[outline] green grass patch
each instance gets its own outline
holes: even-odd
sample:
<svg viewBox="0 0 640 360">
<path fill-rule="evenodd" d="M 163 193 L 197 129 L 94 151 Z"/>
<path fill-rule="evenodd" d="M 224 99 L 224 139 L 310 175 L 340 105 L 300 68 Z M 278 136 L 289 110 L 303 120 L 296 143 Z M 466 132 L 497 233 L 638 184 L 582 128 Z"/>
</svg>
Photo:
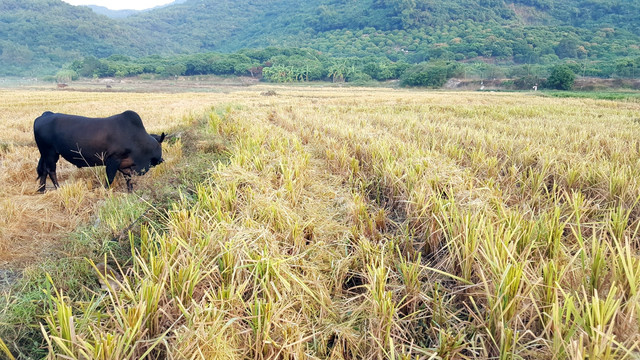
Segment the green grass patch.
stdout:
<svg viewBox="0 0 640 360">
<path fill-rule="evenodd" d="M 559 98 L 586 98 L 600 100 L 629 101 L 637 102 L 640 101 L 640 92 L 629 92 L 607 91 L 541 91 L 539 96 L 547 96 Z"/>
</svg>

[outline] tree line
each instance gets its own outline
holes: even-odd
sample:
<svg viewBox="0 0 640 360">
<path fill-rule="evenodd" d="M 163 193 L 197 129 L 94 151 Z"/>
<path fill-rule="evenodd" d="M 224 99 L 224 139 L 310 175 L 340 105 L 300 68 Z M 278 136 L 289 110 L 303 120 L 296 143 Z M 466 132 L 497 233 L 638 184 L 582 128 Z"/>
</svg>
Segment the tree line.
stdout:
<svg viewBox="0 0 640 360">
<path fill-rule="evenodd" d="M 88 56 L 73 62 L 57 73 L 55 79 L 59 81 L 71 80 L 80 77 L 97 78 L 112 77 L 149 76 L 160 78 L 201 75 L 238 76 L 249 76 L 269 82 L 278 83 L 321 81 L 363 83 L 371 81 L 397 80 L 404 86 L 442 87 L 450 78 L 495 79 L 513 78 L 509 86 L 515 89 L 529 89 L 535 85 L 543 87 L 547 78 L 560 69 L 573 81 L 576 75 L 625 78 L 640 78 L 640 57 L 617 59 L 613 61 L 585 62 L 570 61 L 552 65 L 528 64 L 501 66 L 479 61 L 471 62 L 437 59 L 412 64 L 402 60 L 393 61 L 385 57 L 333 57 L 312 49 L 270 47 L 263 49 L 248 49 L 229 54 L 219 53 L 206 53 L 163 57 L 158 55 L 136 58 L 123 55 L 113 55 L 103 59 Z M 566 81 L 545 83 L 551 88 L 567 88 Z"/>
</svg>

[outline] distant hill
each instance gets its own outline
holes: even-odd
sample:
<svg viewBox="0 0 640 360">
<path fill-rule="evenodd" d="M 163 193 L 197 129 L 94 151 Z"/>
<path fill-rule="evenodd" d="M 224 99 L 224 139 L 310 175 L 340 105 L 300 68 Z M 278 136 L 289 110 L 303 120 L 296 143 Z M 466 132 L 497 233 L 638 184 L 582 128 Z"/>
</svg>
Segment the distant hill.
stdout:
<svg viewBox="0 0 640 360">
<path fill-rule="evenodd" d="M 275 0 L 182 0 L 160 8 L 133 13 L 123 18 L 107 18 L 85 7 L 75 7 L 58 0 L 1 0 L 0 5 L 0 75 L 50 73 L 64 64 L 86 56 L 102 58 L 117 54 L 137 57 L 154 54 L 163 55 L 194 53 L 211 51 L 230 52 L 245 48 L 263 48 L 268 46 L 313 48 L 329 56 L 371 56 L 414 62 L 436 59 L 467 61 L 479 59 L 509 63 L 543 64 L 572 59 L 579 61 L 640 57 L 640 2 L 625 0 L 506 0 Z"/>
<path fill-rule="evenodd" d="M 85 5 L 93 11 L 98 14 L 107 16 L 107 17 L 116 19 L 123 18 L 127 17 L 136 13 L 141 10 L 133 10 L 129 9 L 119 10 L 113 10 L 102 6 L 92 5 Z"/>
<path fill-rule="evenodd" d="M 113 10 L 102 6 L 94 5 L 85 5 L 96 13 L 102 15 L 104 15 L 110 18 L 119 19 L 125 18 L 134 14 L 146 11 L 150 11 L 156 9 L 158 9 L 177 4 L 183 3 L 187 0 L 176 0 L 168 4 L 157 6 L 150 9 L 140 10 L 127 9 L 119 10 Z"/>
<path fill-rule="evenodd" d="M 285 47 L 310 47 L 332 56 L 382 56 L 390 59 L 417 62 L 436 58 L 455 60 L 466 60 L 479 58 L 518 63 L 547 63 L 565 59 L 597 59 L 640 56 L 640 2 L 621 0 L 566 0 L 562 2 L 547 0 L 358 0 L 310 0 L 306 1 L 280 0 L 189 0 L 182 4 L 132 16 L 123 21 L 131 25 L 165 34 L 167 40 L 166 47 L 178 52 L 221 51 L 228 52 L 244 48 Z"/>
</svg>

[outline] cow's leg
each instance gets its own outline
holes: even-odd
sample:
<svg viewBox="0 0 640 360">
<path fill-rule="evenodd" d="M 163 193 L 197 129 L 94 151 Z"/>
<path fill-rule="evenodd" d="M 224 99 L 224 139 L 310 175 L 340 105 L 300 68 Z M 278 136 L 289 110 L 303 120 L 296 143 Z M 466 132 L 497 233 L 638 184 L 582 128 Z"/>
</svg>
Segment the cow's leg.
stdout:
<svg viewBox="0 0 640 360">
<path fill-rule="evenodd" d="M 46 185 L 46 181 L 47 173 L 45 162 L 43 156 L 41 156 L 37 166 L 37 170 L 38 178 L 40 185 L 38 189 L 39 193 L 44 193 Z"/>
<path fill-rule="evenodd" d="M 38 177 L 40 184 L 38 191 L 44 193 L 46 185 L 46 180 L 47 174 L 51 179 L 55 188 L 59 187 L 56 174 L 56 164 L 59 158 L 59 154 L 52 152 L 47 153 L 52 155 L 41 155 L 38 165 L 37 169 Z"/>
<path fill-rule="evenodd" d="M 105 185 L 106 189 L 110 187 L 116 175 L 120 165 L 120 161 L 116 159 L 112 158 L 108 158 L 105 162 L 106 168 L 107 181 Z"/>
<path fill-rule="evenodd" d="M 50 170 L 49 172 L 49 176 L 53 183 L 55 188 L 59 188 L 58 180 L 57 177 L 55 163 L 54 166 L 53 170 Z"/>
<path fill-rule="evenodd" d="M 55 188 L 59 188 L 59 186 L 57 178 L 56 170 L 54 170 L 49 172 L 49 176 L 53 183 Z"/>
<path fill-rule="evenodd" d="M 55 188 L 59 188 L 56 171 L 56 165 L 59 158 L 59 154 L 56 153 L 53 157 L 52 155 L 52 161 L 47 164 L 47 166 L 48 174 L 53 183 Z"/>
</svg>

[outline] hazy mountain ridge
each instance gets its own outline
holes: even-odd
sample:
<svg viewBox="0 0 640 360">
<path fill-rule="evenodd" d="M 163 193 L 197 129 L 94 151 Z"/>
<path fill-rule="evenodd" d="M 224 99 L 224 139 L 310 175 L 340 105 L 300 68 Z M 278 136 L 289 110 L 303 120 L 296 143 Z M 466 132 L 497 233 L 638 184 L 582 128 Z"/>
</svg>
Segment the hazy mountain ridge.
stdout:
<svg viewBox="0 0 640 360">
<path fill-rule="evenodd" d="M 187 0 L 176 0 L 172 2 L 164 5 L 160 5 L 149 9 L 139 10 L 130 9 L 114 10 L 108 8 L 103 6 L 93 5 L 85 5 L 96 13 L 102 15 L 104 15 L 110 18 L 119 19 L 125 18 L 132 15 L 143 12 L 151 11 L 173 5 L 183 3 Z"/>
<path fill-rule="evenodd" d="M 0 4 L 0 46 L 2 50 L 0 62 L 4 74 L 20 73 L 20 69 L 29 68 L 36 72 L 87 55 L 102 57 L 121 52 L 133 53 L 142 51 L 145 43 L 138 40 L 147 36 L 136 29 L 128 26 L 122 26 L 110 19 L 96 14 L 87 7 L 76 7 L 58 0 L 3 0 Z"/>
<path fill-rule="evenodd" d="M 120 10 L 113 10 L 102 6 L 94 5 L 85 5 L 89 8 L 96 13 L 102 15 L 112 18 L 116 19 L 123 18 L 130 16 L 141 11 L 141 10 L 126 9 Z"/>
</svg>

